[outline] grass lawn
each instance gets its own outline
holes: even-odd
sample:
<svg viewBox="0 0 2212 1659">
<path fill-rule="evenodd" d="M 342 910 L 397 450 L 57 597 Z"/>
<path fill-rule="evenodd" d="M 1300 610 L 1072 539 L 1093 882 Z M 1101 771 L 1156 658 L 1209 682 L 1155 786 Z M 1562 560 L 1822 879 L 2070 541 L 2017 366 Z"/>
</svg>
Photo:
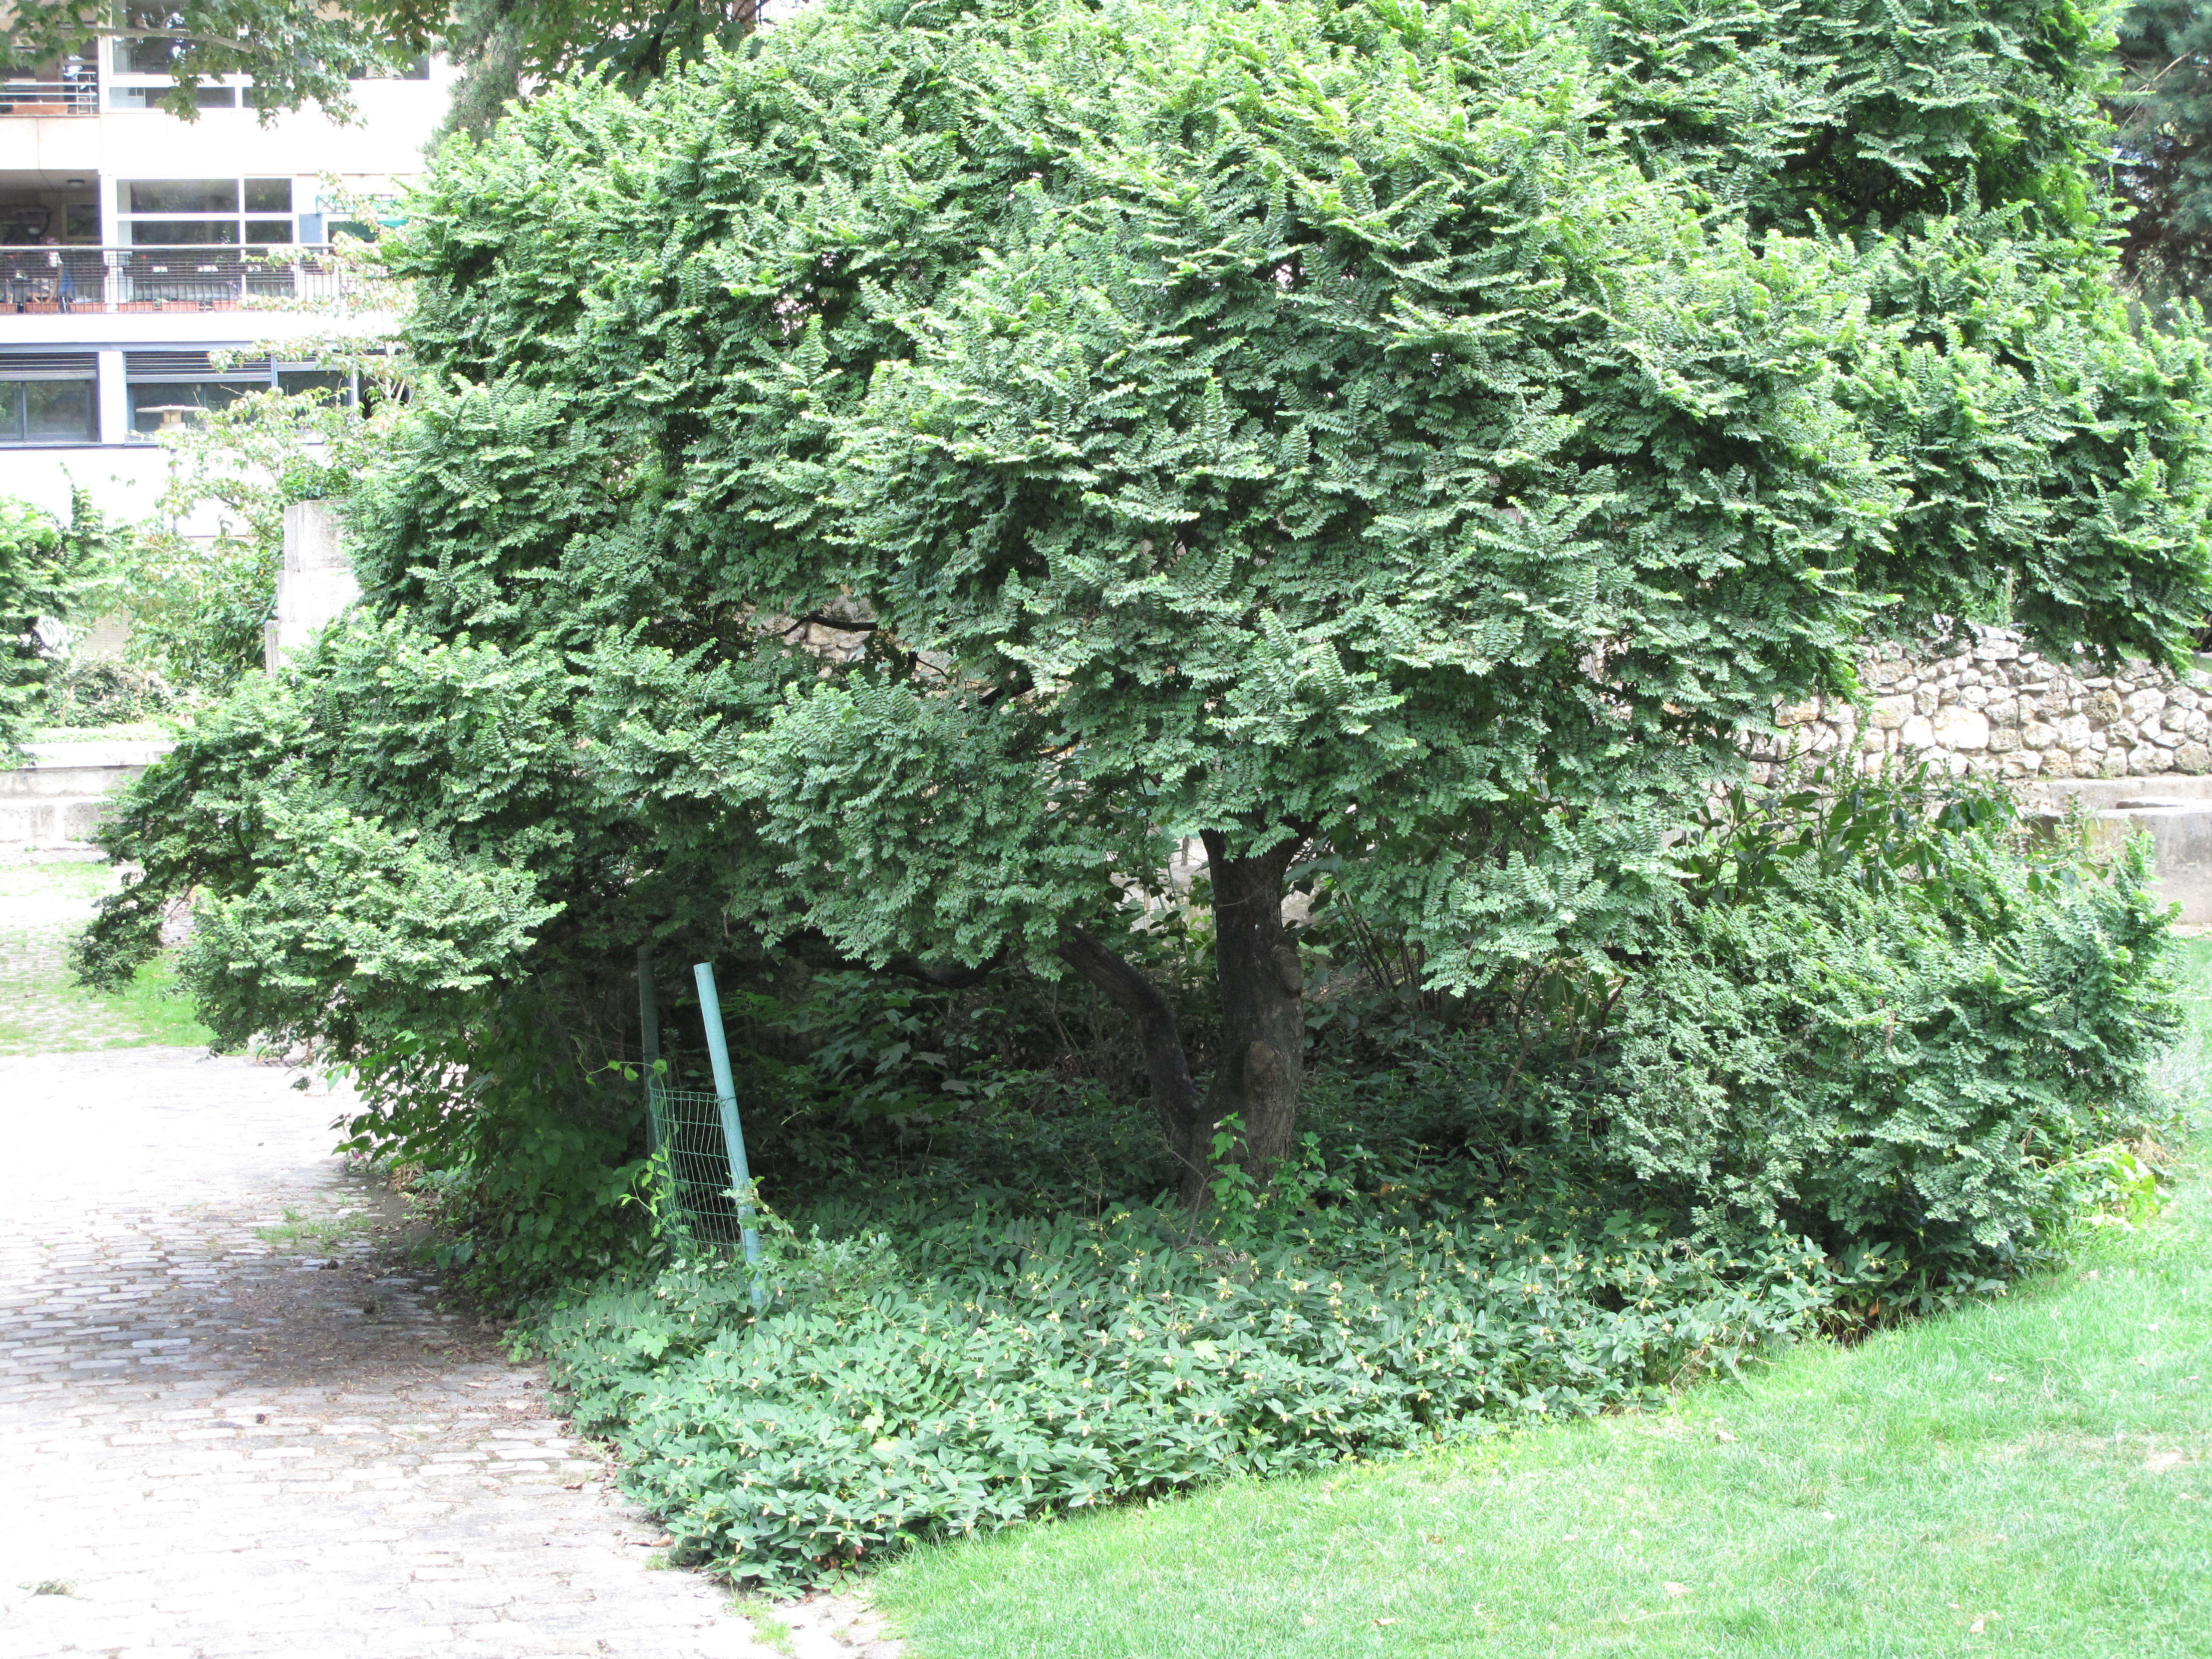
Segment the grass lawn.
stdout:
<svg viewBox="0 0 2212 1659">
<path fill-rule="evenodd" d="M 179 721 L 157 719 L 91 726 L 53 726 L 34 729 L 26 740 L 38 743 L 102 743 L 174 741 L 182 726 Z"/>
<path fill-rule="evenodd" d="M 172 964 L 164 956 L 142 968 L 132 984 L 114 995 L 92 993 L 74 983 L 67 966 L 67 944 L 90 915 L 94 901 L 115 885 L 115 871 L 103 862 L 36 860 L 19 855 L 0 860 L 0 1055 L 170 1044 L 204 1045 L 210 1035 L 193 1017 L 189 1000 L 177 990 Z"/>
<path fill-rule="evenodd" d="M 2088 1659 L 2212 1656 L 2212 1188 L 2198 1167 L 2162 1216 L 2138 1232 L 2099 1231 L 2064 1272 L 2022 1283 L 2001 1299 L 1881 1334 L 1854 1347 L 1806 1346 L 1745 1382 L 1692 1390 L 1671 1415 L 1608 1418 L 1297 1481 L 1231 1484 L 1175 1500 L 916 1552 L 875 1580 L 876 1601 L 922 1659 L 1338 1659 L 1340 1656 L 1832 1656 L 2044 1655 Z M 2176 1063 L 2176 1083 L 2202 1100 L 2202 1033 Z M 2212 943 L 2191 941 L 2193 973 L 2203 981 Z"/>
</svg>

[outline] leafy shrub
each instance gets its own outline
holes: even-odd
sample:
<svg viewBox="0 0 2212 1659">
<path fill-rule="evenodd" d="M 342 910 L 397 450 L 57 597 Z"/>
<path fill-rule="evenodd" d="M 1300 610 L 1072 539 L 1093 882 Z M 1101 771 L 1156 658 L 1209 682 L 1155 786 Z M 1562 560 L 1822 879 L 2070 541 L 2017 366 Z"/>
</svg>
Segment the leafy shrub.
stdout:
<svg viewBox="0 0 2212 1659">
<path fill-rule="evenodd" d="M 913 1541 L 1172 1489 L 1218 1474 L 1291 1472 L 1514 1421 L 1627 1406 L 1771 1343 L 1974 1293 L 2048 1255 L 2086 1208 L 2130 1217 L 2156 1200 L 2155 1178 L 2125 1146 L 2162 1116 L 2148 1064 L 2177 1029 L 2162 911 L 2149 894 L 2143 846 L 2094 864 L 2077 835 L 2029 839 L 1999 795 L 1919 775 L 1861 780 L 1818 774 L 1793 787 L 1728 798 L 1676 848 L 1676 902 L 1637 927 L 1449 1006 L 1400 995 L 1399 1015 L 1341 1023 L 1327 992 L 1305 1160 L 1263 1194 L 1222 1172 L 1204 1234 L 1188 1213 L 1130 1201 L 1085 1210 L 1064 1152 L 1085 1135 L 1081 1111 L 1024 1139 L 988 1113 L 939 1120 L 957 1170 L 965 1133 L 1000 1136 L 998 1168 L 1028 1167 L 1024 1185 L 946 1199 L 943 1165 L 902 1182 L 848 1163 L 875 1203 L 817 1203 L 770 1239 L 768 1311 L 757 1316 L 744 1275 L 691 1261 L 641 1285 L 610 1286 L 548 1317 L 544 1332 L 582 1425 L 623 1445 L 634 1492 L 661 1513 L 688 1555 L 781 1586 Z"/>
<path fill-rule="evenodd" d="M 1730 792 L 1670 854 L 1682 877 L 1669 904 L 1577 953 L 1540 963 L 1446 1020 L 1430 1014 L 1393 1029 L 1366 1016 L 1364 1063 L 1318 1072 L 1314 1127 L 1356 1123 L 1370 1148 L 1397 1137 L 1499 1159 L 1538 1148 L 1699 1216 L 1805 1234 L 1833 1255 L 1881 1261 L 1891 1293 L 1931 1297 L 2014 1272 L 2047 1248 L 2078 1202 L 2082 1152 L 2138 1135 L 2167 1113 L 2150 1080 L 2150 1063 L 2179 1030 L 2164 908 L 2150 888 L 2147 843 L 2093 859 L 2075 831 L 2031 837 L 2000 788 L 1911 774 L 1868 779 L 1819 770 L 1767 792 Z"/>
<path fill-rule="evenodd" d="M 665 1517 L 683 1556 L 770 1586 L 792 1586 L 925 1537 L 974 1531 L 1240 1473 L 1285 1474 L 1517 1419 L 1572 1415 L 1647 1400 L 1690 1371 L 1734 1364 L 1747 1352 L 1806 1328 L 1828 1297 L 1820 1253 L 1776 1232 L 1724 1246 L 1672 1237 L 1669 1218 L 1506 1203 L 1362 1198 L 1339 1188 L 1334 1209 L 1306 1209 L 1231 1243 L 1193 1240 L 1185 1213 L 1136 1206 L 1091 1219 L 1030 1219 L 990 1203 L 909 1203 L 867 1216 L 890 1235 L 854 1244 L 851 1212 L 830 1216 L 832 1241 L 788 1239 L 769 1271 L 775 1300 L 757 1317 L 744 1277 L 720 1267 L 680 1265 L 646 1285 L 605 1291 L 549 1318 L 543 1333 L 581 1429 L 611 1435 L 628 1454 L 629 1488 Z M 897 1240 L 908 1272 L 891 1276 L 889 1239 Z"/>
<path fill-rule="evenodd" d="M 81 490 L 73 495 L 71 522 L 66 526 L 30 502 L 0 496 L 0 761 L 16 754 L 24 730 L 35 722 L 44 701 L 44 690 L 56 666 L 55 640 L 48 638 L 47 625 L 66 622 L 86 609 L 92 596 L 102 589 L 106 573 L 104 524 Z"/>
<path fill-rule="evenodd" d="M 46 684 L 44 720 L 60 727 L 90 727 L 137 721 L 170 711 L 175 698 L 160 673 L 109 658 L 71 658 L 58 665 Z"/>
</svg>

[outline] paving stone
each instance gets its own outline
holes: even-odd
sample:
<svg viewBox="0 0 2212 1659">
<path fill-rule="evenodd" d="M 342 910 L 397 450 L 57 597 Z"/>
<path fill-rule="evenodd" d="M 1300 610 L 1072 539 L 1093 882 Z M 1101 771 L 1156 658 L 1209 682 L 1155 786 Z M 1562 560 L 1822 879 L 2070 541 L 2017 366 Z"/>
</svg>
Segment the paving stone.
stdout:
<svg viewBox="0 0 2212 1659">
<path fill-rule="evenodd" d="M 0 1204 L 0 1444 L 9 1495 L 0 1510 L 0 1659 L 771 1659 L 718 1586 L 691 1572 L 650 1570 L 632 1541 L 659 1528 L 605 1484 L 604 1455 L 560 1431 L 537 1369 L 511 1364 L 472 1315 L 441 1308 L 436 1280 L 378 1244 L 376 1228 L 396 1221 L 389 1200 L 327 1152 L 345 1099 L 274 1066 L 152 1048 L 0 1059 L 0 1142 L 11 1177 Z M 289 1211 L 316 1221 L 356 1218 L 367 1231 L 337 1245 L 301 1237 L 301 1255 L 257 1236 Z M 42 1580 L 69 1584 L 69 1595 L 29 1595 Z"/>
</svg>

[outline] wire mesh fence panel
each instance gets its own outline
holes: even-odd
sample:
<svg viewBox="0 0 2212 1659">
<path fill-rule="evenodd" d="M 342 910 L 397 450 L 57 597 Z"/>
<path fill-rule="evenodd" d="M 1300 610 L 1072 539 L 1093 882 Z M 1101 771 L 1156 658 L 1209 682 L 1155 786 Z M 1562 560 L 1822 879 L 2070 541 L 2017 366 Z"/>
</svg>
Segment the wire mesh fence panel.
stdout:
<svg viewBox="0 0 2212 1659">
<path fill-rule="evenodd" d="M 741 1242 L 742 1224 L 732 1193 L 732 1172 L 718 1100 L 713 1092 L 669 1089 L 656 1083 L 648 1085 L 648 1103 L 653 1115 L 666 1188 L 665 1227 L 693 1246 L 737 1248 Z"/>
</svg>

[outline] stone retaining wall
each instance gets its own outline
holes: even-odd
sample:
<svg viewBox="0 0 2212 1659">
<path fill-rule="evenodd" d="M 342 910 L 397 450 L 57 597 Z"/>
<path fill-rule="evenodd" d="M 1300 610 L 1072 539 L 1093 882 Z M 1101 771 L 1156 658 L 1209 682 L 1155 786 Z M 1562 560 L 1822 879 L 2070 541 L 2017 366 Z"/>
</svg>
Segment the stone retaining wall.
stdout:
<svg viewBox="0 0 2212 1659">
<path fill-rule="evenodd" d="M 1821 699 L 1784 710 L 1779 717 L 1798 753 L 1856 750 L 1870 770 L 1889 755 L 1948 761 L 1954 770 L 2014 778 L 2124 777 L 2212 771 L 2212 675 L 2194 669 L 2184 679 L 2139 663 L 2117 677 L 2097 674 L 2087 664 L 2062 665 L 2023 648 L 2011 629 L 1978 629 L 1972 647 L 1936 657 L 1881 651 L 1863 665 L 1863 681 L 1874 699 L 1869 710 Z"/>
</svg>

